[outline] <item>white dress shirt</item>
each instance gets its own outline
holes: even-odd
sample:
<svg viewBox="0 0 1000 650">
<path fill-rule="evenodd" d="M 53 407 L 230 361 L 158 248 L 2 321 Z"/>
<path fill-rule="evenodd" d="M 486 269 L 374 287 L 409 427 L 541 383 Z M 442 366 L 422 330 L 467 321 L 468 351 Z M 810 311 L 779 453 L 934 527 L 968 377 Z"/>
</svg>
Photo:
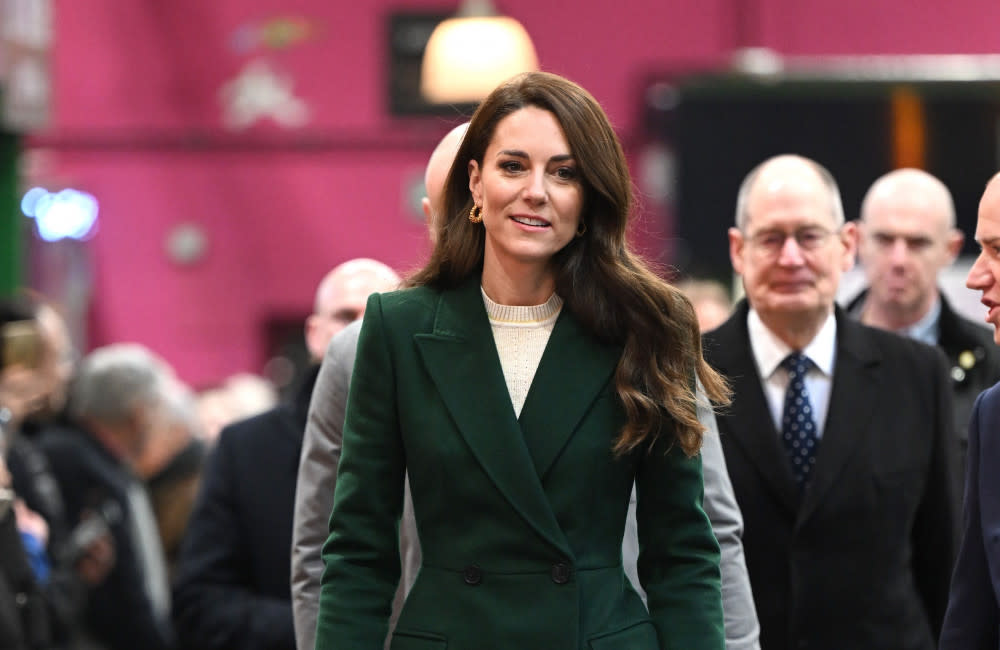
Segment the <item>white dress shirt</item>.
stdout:
<svg viewBox="0 0 1000 650">
<path fill-rule="evenodd" d="M 754 309 L 750 309 L 748 316 L 748 331 L 752 351 L 776 429 L 780 435 L 785 396 L 789 383 L 789 372 L 780 365 L 784 359 L 794 351 L 767 327 Z M 812 361 L 805 380 L 810 403 L 814 412 L 817 438 L 822 438 L 829 406 L 836 352 L 836 319 L 832 311 L 818 332 L 801 352 Z"/>
</svg>

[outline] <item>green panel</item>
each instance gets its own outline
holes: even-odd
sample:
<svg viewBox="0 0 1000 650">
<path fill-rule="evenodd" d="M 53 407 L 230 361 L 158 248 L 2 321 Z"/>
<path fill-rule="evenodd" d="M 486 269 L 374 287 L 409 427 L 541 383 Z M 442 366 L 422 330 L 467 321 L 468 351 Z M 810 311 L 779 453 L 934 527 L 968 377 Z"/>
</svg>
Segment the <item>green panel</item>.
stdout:
<svg viewBox="0 0 1000 650">
<path fill-rule="evenodd" d="M 20 137 L 9 133 L 0 133 L 0 295 L 7 295 L 22 285 L 22 274 L 26 261 L 23 231 L 24 219 L 20 211 L 20 203 L 18 175 L 18 163 L 20 151 Z"/>
</svg>

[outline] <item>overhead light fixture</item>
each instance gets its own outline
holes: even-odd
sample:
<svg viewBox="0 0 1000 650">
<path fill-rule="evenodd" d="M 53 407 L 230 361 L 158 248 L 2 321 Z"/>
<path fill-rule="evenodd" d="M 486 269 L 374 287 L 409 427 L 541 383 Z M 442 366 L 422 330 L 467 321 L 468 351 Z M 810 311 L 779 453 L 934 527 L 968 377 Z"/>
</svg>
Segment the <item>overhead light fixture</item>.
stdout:
<svg viewBox="0 0 1000 650">
<path fill-rule="evenodd" d="M 481 102 L 497 85 L 516 74 L 538 69 L 538 61 L 531 39 L 522 25 L 511 17 L 499 16 L 490 0 L 465 0 L 455 17 L 444 20 L 435 29 L 428 40 L 421 66 L 421 93 L 428 102 L 438 104 Z"/>
</svg>

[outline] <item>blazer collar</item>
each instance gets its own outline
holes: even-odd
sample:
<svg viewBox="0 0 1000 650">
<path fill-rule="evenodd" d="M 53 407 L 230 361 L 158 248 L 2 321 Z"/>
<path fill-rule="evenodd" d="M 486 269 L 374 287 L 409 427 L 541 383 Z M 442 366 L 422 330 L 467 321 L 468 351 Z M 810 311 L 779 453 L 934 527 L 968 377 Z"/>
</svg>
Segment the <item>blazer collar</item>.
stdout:
<svg viewBox="0 0 1000 650">
<path fill-rule="evenodd" d="M 543 479 L 576 430 L 594 401 L 609 383 L 622 353 L 622 346 L 599 343 L 585 331 L 577 319 L 564 307 L 550 337 L 526 398 L 519 421 L 538 476 Z M 608 441 L 610 447 L 618 431 L 608 431 Z"/>
<path fill-rule="evenodd" d="M 620 348 L 597 344 L 564 307 L 551 335 L 523 407 L 520 422 L 515 417 L 480 290 L 478 274 L 455 289 L 441 292 L 432 333 L 417 333 L 414 338 L 424 364 L 459 431 L 488 476 L 518 512 L 540 535 L 571 556 L 570 546 L 550 506 L 543 485 L 544 476 L 566 446 L 586 412 L 607 383 L 620 356 Z"/>
</svg>

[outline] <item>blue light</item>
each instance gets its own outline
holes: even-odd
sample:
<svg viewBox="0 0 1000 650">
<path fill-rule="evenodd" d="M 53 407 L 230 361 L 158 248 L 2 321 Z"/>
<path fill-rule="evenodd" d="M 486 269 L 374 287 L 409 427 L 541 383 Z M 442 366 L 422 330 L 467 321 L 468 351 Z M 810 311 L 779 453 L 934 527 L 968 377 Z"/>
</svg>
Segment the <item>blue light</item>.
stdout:
<svg viewBox="0 0 1000 650">
<path fill-rule="evenodd" d="M 21 208 L 23 213 L 30 218 L 35 218 L 35 211 L 37 203 L 42 197 L 46 196 L 50 193 L 42 187 L 33 187 L 24 194 L 21 203 Z"/>
<path fill-rule="evenodd" d="M 32 188 L 24 196 L 20 205 L 25 215 L 35 218 L 39 236 L 46 241 L 57 241 L 65 238 L 82 239 L 92 232 L 96 223 L 99 209 L 96 198 L 87 193 L 72 189 L 66 189 L 54 194 L 41 188 Z"/>
</svg>

